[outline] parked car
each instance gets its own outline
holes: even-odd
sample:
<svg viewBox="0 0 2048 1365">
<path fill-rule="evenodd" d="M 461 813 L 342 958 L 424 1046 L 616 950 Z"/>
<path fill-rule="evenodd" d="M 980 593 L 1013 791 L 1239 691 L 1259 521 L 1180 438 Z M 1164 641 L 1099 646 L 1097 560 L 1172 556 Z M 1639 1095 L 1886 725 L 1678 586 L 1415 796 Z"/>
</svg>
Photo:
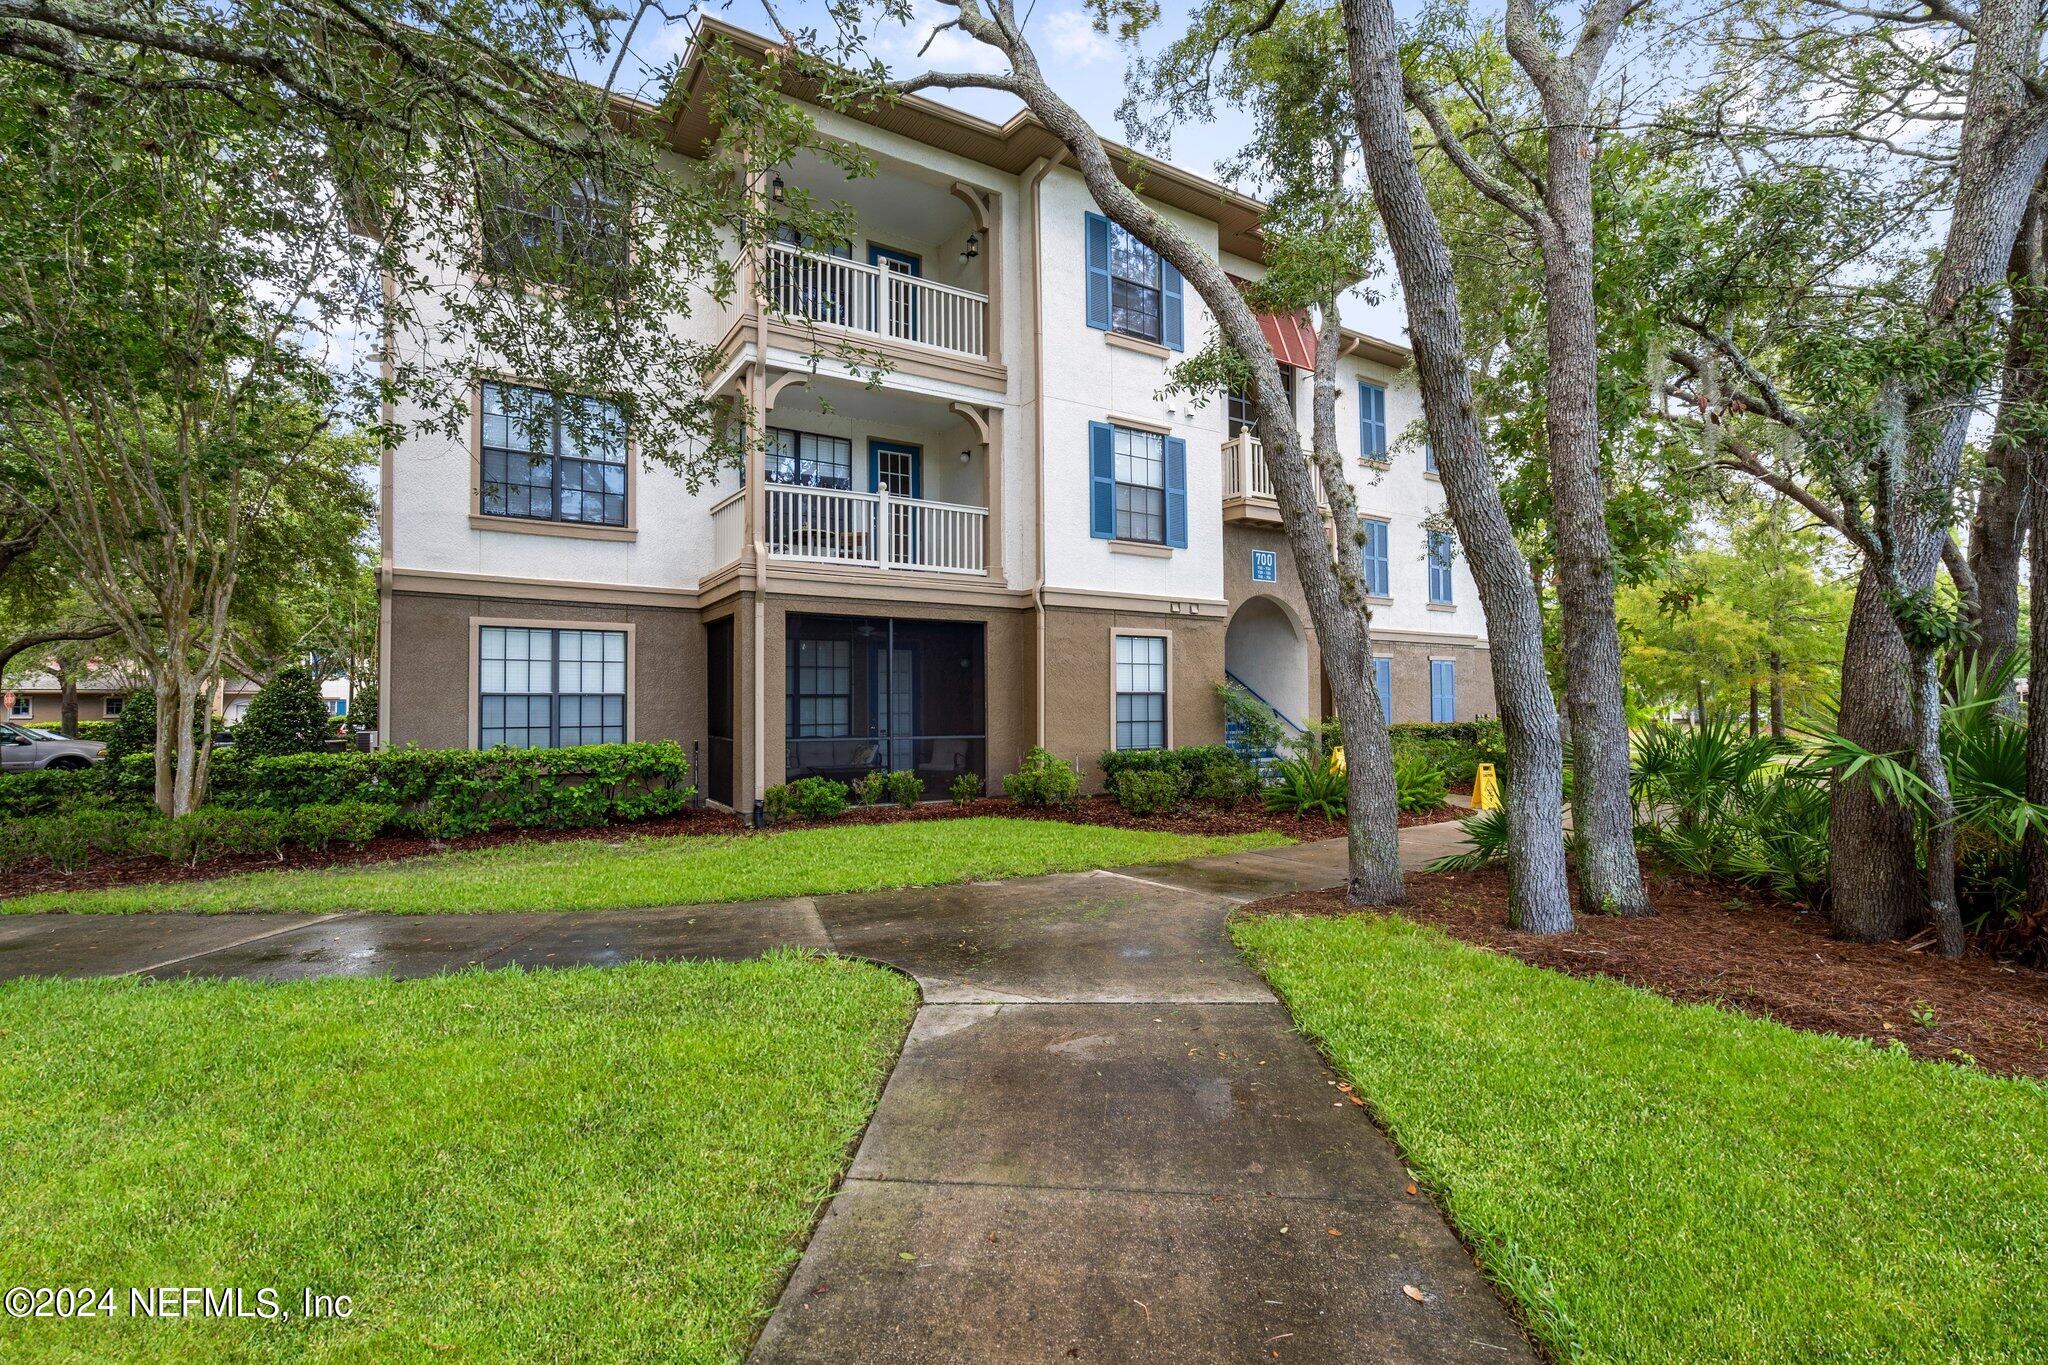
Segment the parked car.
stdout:
<svg viewBox="0 0 2048 1365">
<path fill-rule="evenodd" d="M 68 739 L 54 732 L 0 722 L 0 770 L 9 773 L 49 769 L 81 769 L 100 762 L 104 754 L 104 745 L 96 741 Z"/>
</svg>

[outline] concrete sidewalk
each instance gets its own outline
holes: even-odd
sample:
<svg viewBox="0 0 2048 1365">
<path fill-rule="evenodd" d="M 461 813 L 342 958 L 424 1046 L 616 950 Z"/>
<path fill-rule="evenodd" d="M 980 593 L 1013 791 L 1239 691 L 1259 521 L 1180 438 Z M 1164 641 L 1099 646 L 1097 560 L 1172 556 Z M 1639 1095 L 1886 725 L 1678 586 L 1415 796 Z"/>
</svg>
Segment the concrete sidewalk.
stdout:
<svg viewBox="0 0 2048 1365">
<path fill-rule="evenodd" d="M 1533 1361 L 1534 1353 L 1428 1199 L 1411 1194 L 1399 1160 L 1228 940 L 1225 919 L 1236 903 L 1342 881 L 1345 850 L 1333 842 L 1163 866 L 847 896 L 639 912 L 427 916 L 0 916 L 0 974 L 226 975 L 274 980 L 383 971 L 402 977 L 474 966 L 608 964 L 635 958 L 742 957 L 791 943 L 888 962 L 918 980 L 925 1000 L 853 1164 L 757 1344 L 754 1360 L 856 1362 L 1367 1360 Z M 1404 861 L 1415 867 L 1457 845 L 1455 824 L 1405 831 Z"/>
</svg>

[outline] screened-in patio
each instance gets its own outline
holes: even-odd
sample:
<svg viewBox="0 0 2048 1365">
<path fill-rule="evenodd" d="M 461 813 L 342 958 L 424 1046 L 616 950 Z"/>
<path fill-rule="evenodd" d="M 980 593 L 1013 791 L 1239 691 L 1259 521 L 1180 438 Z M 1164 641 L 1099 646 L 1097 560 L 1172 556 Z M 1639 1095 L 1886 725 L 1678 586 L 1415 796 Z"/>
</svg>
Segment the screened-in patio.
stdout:
<svg viewBox="0 0 2048 1365">
<path fill-rule="evenodd" d="M 849 782 L 870 771 L 915 771 L 923 780 L 927 799 L 939 799 L 962 772 L 987 773 L 983 626 L 977 623 L 803 614 L 788 617 L 786 669 L 786 769 L 788 780 L 815 774 Z"/>
</svg>

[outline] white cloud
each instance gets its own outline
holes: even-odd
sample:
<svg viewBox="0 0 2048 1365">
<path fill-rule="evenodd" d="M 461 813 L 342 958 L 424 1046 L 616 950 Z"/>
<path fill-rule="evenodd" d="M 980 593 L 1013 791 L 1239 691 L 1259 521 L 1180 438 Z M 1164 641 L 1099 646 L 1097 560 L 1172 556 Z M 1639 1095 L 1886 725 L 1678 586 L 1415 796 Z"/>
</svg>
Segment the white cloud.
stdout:
<svg viewBox="0 0 2048 1365">
<path fill-rule="evenodd" d="M 1038 36 L 1042 37 L 1045 49 L 1068 65 L 1085 66 L 1118 62 L 1120 56 L 1114 42 L 1105 34 L 1096 30 L 1090 17 L 1079 10 L 1070 9 L 1052 12 L 1038 27 Z"/>
</svg>

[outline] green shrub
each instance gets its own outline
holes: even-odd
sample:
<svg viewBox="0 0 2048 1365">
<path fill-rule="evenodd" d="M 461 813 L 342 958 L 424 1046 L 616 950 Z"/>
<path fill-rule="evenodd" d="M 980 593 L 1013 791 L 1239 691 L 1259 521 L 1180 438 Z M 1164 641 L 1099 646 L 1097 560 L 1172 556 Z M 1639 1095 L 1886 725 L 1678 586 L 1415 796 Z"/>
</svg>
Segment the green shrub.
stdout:
<svg viewBox="0 0 2048 1365">
<path fill-rule="evenodd" d="M 1249 761 L 1226 745 L 1206 745 L 1154 750 L 1113 750 L 1104 752 L 1098 761 L 1105 775 L 1105 785 L 1112 788 L 1118 774 L 1136 772 L 1169 774 L 1178 785 L 1177 796 L 1232 800 L 1257 788 L 1257 773 Z"/>
<path fill-rule="evenodd" d="M 305 668 L 286 668 L 257 693 L 234 732 L 234 748 L 246 759 L 323 751 L 332 726 L 319 684 Z"/>
<path fill-rule="evenodd" d="M 287 839 L 315 850 L 324 851 L 337 840 L 350 847 L 358 847 L 375 837 L 391 820 L 396 813 L 395 808 L 368 802 L 353 801 L 330 804 L 310 804 L 297 807 L 288 812 L 286 824 Z"/>
<path fill-rule="evenodd" d="M 1002 783 L 1005 796 L 1020 806 L 1037 808 L 1072 806 L 1078 798 L 1080 775 L 1075 765 L 1052 754 L 1039 745 L 1028 751 L 1017 772 L 1004 776 Z"/>
<path fill-rule="evenodd" d="M 105 740 L 105 762 L 110 765 L 118 764 L 121 759 L 131 754 L 149 755 L 153 752 L 156 732 L 154 694 L 146 689 L 138 691 L 126 698 L 120 716 L 113 721 L 111 732 Z"/>
<path fill-rule="evenodd" d="M 1398 809 L 1403 812 L 1416 813 L 1436 810 L 1444 804 L 1447 791 L 1447 781 L 1444 773 L 1419 754 L 1401 753 L 1394 756 L 1393 771 Z"/>
<path fill-rule="evenodd" d="M 1253 751 L 1277 750 L 1287 734 L 1285 724 L 1271 707 L 1240 685 L 1227 678 L 1216 683 L 1216 691 L 1224 711 L 1226 726 L 1233 725 L 1239 726 L 1243 744 Z"/>
<path fill-rule="evenodd" d="M 792 817 L 788 784 L 779 784 L 767 788 L 762 797 L 762 822 L 768 825 L 776 825 L 788 822 Z"/>
<path fill-rule="evenodd" d="M 1396 756 L 1414 755 L 1443 771 L 1448 782 L 1461 786 L 1471 784 L 1481 763 L 1491 763 L 1505 775 L 1505 736 L 1497 720 L 1478 720 L 1461 722 L 1405 723 L 1388 727 Z"/>
<path fill-rule="evenodd" d="M 1260 786 L 1258 771 L 1250 761 L 1233 752 L 1227 758 L 1213 759 L 1203 764 L 1189 794 L 1198 799 L 1233 804 L 1257 792 Z"/>
<path fill-rule="evenodd" d="M 1317 815 L 1332 820 L 1344 820 L 1348 807 L 1347 779 L 1344 773 L 1333 771 L 1327 759 L 1313 753 L 1304 756 L 1283 758 L 1278 763 L 1278 782 L 1266 792 L 1265 799 L 1269 810 L 1299 815 Z"/>
<path fill-rule="evenodd" d="M 0 822 L 0 866 L 16 867 L 44 861 L 57 870 L 75 870 L 98 858 L 129 857 L 138 853 L 146 830 L 162 820 L 154 810 L 82 809 Z"/>
<path fill-rule="evenodd" d="M 850 789 L 852 801 L 859 805 L 880 805 L 889 799 L 888 776 L 881 771 L 870 771 L 863 774 L 852 783 Z"/>
<path fill-rule="evenodd" d="M 910 770 L 899 770 L 887 774 L 886 787 L 888 798 L 899 806 L 907 808 L 918 804 L 924 798 L 924 783 L 920 774 Z"/>
<path fill-rule="evenodd" d="M 102 769 L 61 770 L 45 769 L 0 777 L 0 819 L 14 819 L 60 813 L 86 806 L 102 806 L 113 800 L 108 773 Z"/>
<path fill-rule="evenodd" d="M 983 779 L 979 774 L 971 772 L 963 772 L 953 780 L 948 789 L 950 800 L 957 806 L 963 806 L 982 797 L 985 791 Z"/>
<path fill-rule="evenodd" d="M 289 818 L 288 812 L 263 808 L 244 808 L 209 805 L 175 818 L 158 821 L 146 829 L 139 842 L 142 849 L 173 862 L 195 865 L 212 857 L 274 854 L 284 842 Z"/>
<path fill-rule="evenodd" d="M 380 702 L 377 679 L 373 676 L 354 685 L 346 722 L 348 728 L 352 730 L 375 730 L 378 726 Z"/>
<path fill-rule="evenodd" d="M 82 740 L 106 743 L 113 735 L 119 721 L 100 719 L 96 720 L 81 720 L 76 724 L 77 737 Z"/>
<path fill-rule="evenodd" d="M 1135 816 L 1148 816 L 1170 811 L 1178 805 L 1183 794 L 1178 773 L 1159 769 L 1151 770 L 1127 769 L 1112 775 L 1108 781 L 1108 790 L 1123 810 Z"/>
<path fill-rule="evenodd" d="M 396 808 L 393 826 L 444 839 L 495 828 L 574 828 L 674 813 L 692 798 L 688 756 L 679 743 L 664 741 L 527 750 L 396 749 L 367 753 L 352 751 L 250 758 L 226 750 L 214 760 L 211 796 L 222 803 L 287 810 L 306 805 L 363 801 Z"/>
<path fill-rule="evenodd" d="M 821 821 L 836 818 L 847 809 L 849 787 L 844 783 L 816 775 L 800 778 L 787 785 L 788 810 L 796 817 L 808 821 Z"/>
</svg>

